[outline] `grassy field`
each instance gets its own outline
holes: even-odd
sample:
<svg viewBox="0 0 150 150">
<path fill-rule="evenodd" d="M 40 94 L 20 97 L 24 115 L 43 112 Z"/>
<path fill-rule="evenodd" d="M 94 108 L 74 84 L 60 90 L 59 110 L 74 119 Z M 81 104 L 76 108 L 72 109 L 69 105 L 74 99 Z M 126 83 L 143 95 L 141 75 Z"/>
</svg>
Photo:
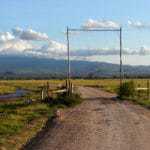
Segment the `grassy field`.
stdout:
<svg viewBox="0 0 150 150">
<path fill-rule="evenodd" d="M 30 90 L 31 91 L 35 91 L 39 90 L 39 88 L 48 82 L 49 82 L 51 86 L 51 84 L 61 84 L 66 82 L 63 80 L 1 80 L 0 83 L 0 94 L 11 93 L 12 93 L 17 89 L 21 88 L 22 89 Z M 101 79 L 93 80 L 77 79 L 72 80 L 72 81 L 74 85 L 82 86 L 86 86 L 99 87 L 111 92 L 115 92 L 120 82 L 118 79 Z M 147 79 L 132 79 L 135 83 L 136 85 L 140 84 L 141 86 L 145 87 L 147 82 Z M 125 82 L 126 81 L 130 81 L 130 79 L 127 79 L 123 81 Z"/>
<path fill-rule="evenodd" d="M 47 104 L 43 103 L 40 102 L 41 93 L 39 88 L 48 82 L 45 80 L 41 80 L 37 81 L 33 80 L 14 80 L 6 81 L 2 80 L 1 82 L 0 80 L 0 94 L 14 93 L 17 89 L 24 89 L 29 91 L 29 92 L 26 96 L 10 101 L 4 101 L 0 102 L 0 149 L 4 148 L 10 150 L 15 150 L 21 147 L 21 145 L 26 143 L 28 139 L 29 139 L 35 135 L 43 126 L 48 119 L 49 118 L 53 115 L 53 110 L 56 108 Z M 35 100 L 32 104 L 28 105 L 25 101 L 27 99 L 33 99 Z M 56 80 L 49 83 L 53 84 L 59 84 L 63 81 Z M 55 106 L 58 107 L 60 106 Z"/>
<path fill-rule="evenodd" d="M 53 111 L 55 108 L 60 106 L 51 106 L 47 104 L 43 103 L 40 102 L 41 93 L 40 91 L 40 87 L 44 85 L 48 82 L 51 84 L 49 85 L 56 84 L 58 85 L 66 82 L 62 80 L 7 80 L 1 80 L 0 83 L 0 94 L 14 93 L 17 89 L 24 89 L 29 91 L 29 92 L 26 96 L 22 97 L 10 102 L 8 101 L 4 102 L 0 102 L 0 149 L 5 148 L 9 150 L 17 149 L 29 139 L 35 135 L 43 126 L 47 120 L 49 118 L 53 115 Z M 77 80 L 72 80 L 73 84 L 79 86 L 88 86 L 101 88 L 107 91 L 112 92 L 116 92 L 120 82 L 116 79 L 107 79 L 91 80 L 75 79 Z M 137 98 L 132 100 L 133 101 L 141 105 L 145 106 L 150 107 L 150 100 Z M 136 86 L 141 85 L 141 87 L 145 87 L 147 83 L 147 79 L 134 79 Z M 24 101 L 29 98 L 35 100 L 32 104 L 28 105 Z M 130 80 L 125 80 L 128 81 Z"/>
<path fill-rule="evenodd" d="M 29 105 L 24 104 L 24 102 L 22 101 L 16 101 L 12 103 L 2 104 L 0 104 L 0 147 L 4 147 L 8 149 L 17 149 L 24 143 L 39 130 L 42 128 L 43 124 L 41 123 L 39 124 L 38 122 L 45 122 L 47 118 L 51 116 L 53 108 L 50 107 L 46 104 L 36 103 Z M 24 134 L 23 131 L 27 132 L 25 136 L 22 135 Z M 18 139 L 20 140 L 16 140 L 16 136 Z"/>
<path fill-rule="evenodd" d="M 10 93 L 15 92 L 13 91 L 20 88 L 22 89 L 33 90 L 33 91 L 38 89 L 38 88 L 42 86 L 48 82 L 51 84 L 59 84 L 63 82 L 62 80 L 50 80 L 52 81 L 48 80 L 0 80 L 0 93 L 2 93 L 2 94 L 6 92 L 6 93 Z"/>
<path fill-rule="evenodd" d="M 116 94 L 116 91 L 120 83 L 120 80 L 116 79 L 104 79 L 90 80 L 76 79 L 77 80 L 73 80 L 73 82 L 75 85 L 84 86 L 98 87 L 110 92 L 115 92 Z M 146 87 L 147 83 L 147 80 L 149 79 L 127 79 L 123 80 L 123 82 L 132 81 L 130 80 L 134 81 L 134 82 L 136 86 L 140 85 L 142 87 Z"/>
</svg>

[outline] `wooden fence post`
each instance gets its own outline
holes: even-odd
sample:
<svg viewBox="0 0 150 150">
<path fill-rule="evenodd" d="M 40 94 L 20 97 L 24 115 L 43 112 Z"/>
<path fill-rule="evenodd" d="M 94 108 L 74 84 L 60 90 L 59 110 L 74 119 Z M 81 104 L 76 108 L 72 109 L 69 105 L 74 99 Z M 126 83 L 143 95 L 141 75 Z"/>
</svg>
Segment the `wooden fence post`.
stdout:
<svg viewBox="0 0 150 150">
<path fill-rule="evenodd" d="M 67 89 L 67 81 L 66 79 L 65 83 L 66 91 Z"/>
<path fill-rule="evenodd" d="M 138 98 L 140 98 L 140 90 L 138 90 Z M 138 84 L 138 88 L 140 88 L 140 84 Z"/>
<path fill-rule="evenodd" d="M 70 91 L 72 95 L 72 83 L 70 83 Z"/>
<path fill-rule="evenodd" d="M 150 97 L 150 83 L 148 79 L 147 81 L 147 98 L 149 101 Z"/>
<path fill-rule="evenodd" d="M 44 88 L 42 88 L 41 93 L 41 99 L 44 100 Z"/>
<path fill-rule="evenodd" d="M 49 83 L 47 81 L 46 90 L 46 96 L 49 97 Z"/>
</svg>

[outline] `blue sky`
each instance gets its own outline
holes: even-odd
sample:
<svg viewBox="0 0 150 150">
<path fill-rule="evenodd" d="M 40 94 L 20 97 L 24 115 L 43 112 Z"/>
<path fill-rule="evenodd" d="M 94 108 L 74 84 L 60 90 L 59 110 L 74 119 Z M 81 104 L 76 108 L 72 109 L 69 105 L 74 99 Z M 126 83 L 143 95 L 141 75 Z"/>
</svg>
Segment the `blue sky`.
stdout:
<svg viewBox="0 0 150 150">
<path fill-rule="evenodd" d="M 0 32 L 5 32 L 9 31 L 10 32 L 12 28 L 19 27 L 25 29 L 31 28 L 32 29 L 39 32 L 46 33 L 50 39 L 62 42 L 66 41 L 65 40 L 65 36 L 63 32 L 66 28 L 66 26 L 73 27 L 81 27 L 82 24 L 89 19 L 98 20 L 111 20 L 120 24 L 123 26 L 123 39 L 124 37 L 123 43 L 125 48 L 139 49 L 140 47 L 145 46 L 149 49 L 150 47 L 150 17 L 149 13 L 150 7 L 150 0 L 0 0 L 0 19 L 1 17 L 0 26 Z M 139 21 L 143 24 L 143 28 L 129 27 L 128 22 L 130 19 L 133 23 Z M 97 35 L 96 35 L 94 40 L 92 41 L 96 41 Z M 145 28 L 144 24 L 145 24 L 149 27 Z M 111 41 L 114 37 L 110 38 Z M 101 40 L 102 37 L 99 36 Z M 103 44 L 107 42 L 103 42 Z"/>
<path fill-rule="evenodd" d="M 7 31 L 13 27 L 17 26 L 24 27 L 30 27 L 36 30 L 39 30 L 47 33 L 51 37 L 60 38 L 60 34 L 62 30 L 64 30 L 66 26 L 79 27 L 86 20 L 90 18 L 95 19 L 106 19 L 116 21 L 122 24 L 126 24 L 128 20 L 137 20 L 146 22 L 150 22 L 150 17 L 149 13 L 150 5 L 150 0 L 124 0 L 126 1 L 120 0 L 81 0 L 0 0 L 0 19 L 1 17 L 0 26 L 0 31 Z"/>
</svg>

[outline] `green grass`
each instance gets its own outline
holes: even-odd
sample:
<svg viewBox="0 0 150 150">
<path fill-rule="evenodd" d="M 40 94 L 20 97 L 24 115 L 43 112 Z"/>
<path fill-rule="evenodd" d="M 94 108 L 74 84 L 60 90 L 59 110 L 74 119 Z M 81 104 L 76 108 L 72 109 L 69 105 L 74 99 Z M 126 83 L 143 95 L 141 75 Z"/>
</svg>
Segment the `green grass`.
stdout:
<svg viewBox="0 0 150 150">
<path fill-rule="evenodd" d="M 2 104 L 1 102 L 0 107 L 0 147 L 4 147 L 5 146 L 7 148 L 8 141 L 6 140 L 10 137 L 14 135 L 19 134 L 25 126 L 30 124 L 33 121 L 40 118 L 45 117 L 43 118 L 52 116 L 53 111 L 53 107 L 51 107 L 47 104 L 41 103 L 34 103 L 30 105 L 26 105 L 23 101 L 15 101 L 17 102 Z M 10 144 L 9 142 L 9 148 L 10 146 L 11 142 Z M 13 148 L 13 145 L 12 146 Z"/>
<path fill-rule="evenodd" d="M 21 144 L 17 142 L 22 142 L 22 144 L 24 144 L 38 132 L 43 126 L 46 123 L 47 119 L 53 116 L 53 113 L 56 108 L 63 108 L 73 106 L 79 104 L 79 97 L 75 95 L 71 95 L 73 96 L 59 96 L 57 99 L 57 103 L 52 104 L 48 103 L 35 102 L 29 105 L 26 104 L 22 101 L 18 100 L 12 103 L 0 103 L 0 149 L 1 147 L 12 150 L 19 149 L 21 146 Z M 40 119 L 45 120 L 43 121 L 42 121 L 40 125 L 39 120 Z M 26 139 L 22 134 L 26 133 Z M 15 141 L 14 138 L 19 138 L 19 140 Z M 34 127 L 31 126 L 34 121 Z"/>
<path fill-rule="evenodd" d="M 16 88 L 12 86 L 6 85 L 0 85 L 0 95 L 6 94 L 13 93 L 16 91 Z"/>
<path fill-rule="evenodd" d="M 50 82 L 52 84 L 59 84 L 63 82 L 63 80 L 0 80 L 0 85 L 5 85 L 17 87 L 28 89 L 32 89 L 33 90 L 40 86 L 43 86 L 41 85 L 48 83 L 46 82 Z"/>
<path fill-rule="evenodd" d="M 143 98 L 139 97 L 141 98 L 135 97 L 130 98 L 132 97 L 128 98 L 127 96 L 125 99 L 125 97 L 121 100 L 127 100 L 135 103 L 136 104 L 140 105 L 148 109 L 150 109 L 150 100 L 146 99 L 145 97 L 145 99 L 142 97 Z"/>
<path fill-rule="evenodd" d="M 17 89 L 24 89 L 35 92 L 37 91 L 37 93 L 40 89 L 40 87 L 44 85 L 48 82 L 51 84 L 58 84 L 63 83 L 63 80 L 0 80 L 0 94 L 14 93 L 16 90 Z"/>
<path fill-rule="evenodd" d="M 92 80 L 88 79 L 75 79 L 71 81 L 76 85 L 81 86 L 85 86 L 96 87 L 101 88 L 107 91 L 116 93 L 117 91 L 117 89 L 120 83 L 120 80 L 118 79 L 94 79 Z M 132 81 L 134 82 L 136 87 L 139 85 L 142 87 L 146 87 L 147 85 L 147 80 L 149 79 L 124 79 L 123 82 Z"/>
<path fill-rule="evenodd" d="M 142 100 L 136 99 L 135 102 L 149 109 L 150 109 L 150 100 Z"/>
<path fill-rule="evenodd" d="M 8 93 L 8 89 L 12 88 L 15 90 L 18 88 L 29 90 L 29 93 L 23 97 L 20 98 L 16 100 L 4 102 L 0 102 L 0 149 L 3 148 L 10 150 L 15 150 L 20 148 L 22 144 L 24 144 L 31 138 L 43 127 L 47 120 L 49 118 L 53 115 L 53 111 L 57 108 L 59 107 L 64 108 L 64 104 L 50 105 L 46 103 L 41 103 L 40 98 L 41 96 L 40 87 L 47 83 L 47 81 L 45 80 L 18 80 L 8 81 L 4 80 L 6 81 L 0 81 L 0 86 L 3 86 L 6 91 L 2 93 Z M 25 104 L 25 100 L 30 98 L 31 99 L 35 99 L 35 101 L 29 105 Z M 52 84 L 59 84 L 63 82 L 60 80 L 54 80 L 49 82 Z"/>
<path fill-rule="evenodd" d="M 81 98 L 79 94 L 75 94 L 73 93 L 69 95 L 66 93 L 62 93 L 64 94 L 59 94 L 56 98 L 52 99 L 50 104 L 53 105 L 61 105 L 67 107 L 72 107 L 77 105 L 81 103 L 82 103 L 83 99 Z"/>
<path fill-rule="evenodd" d="M 0 94 L 2 89 L 6 89 L 6 94 L 9 90 L 9 88 L 12 89 L 13 87 L 14 91 L 16 88 L 21 88 L 34 91 L 38 91 L 40 87 L 47 83 L 48 81 L 51 84 L 59 84 L 64 83 L 64 80 L 1 80 L 0 83 Z M 85 79 L 73 79 L 72 81 L 75 85 L 86 86 L 100 87 L 106 89 L 104 90 L 112 91 L 112 92 L 116 90 L 116 88 L 119 84 L 119 80 L 117 79 L 95 79 L 91 80 Z M 140 84 L 142 86 L 146 86 L 147 79 L 133 79 L 134 82 L 135 80 L 136 85 Z M 126 79 L 128 80 L 124 80 L 124 81 L 128 81 L 131 79 Z M 3 88 L 1 88 L 1 86 L 6 86 Z"/>
</svg>

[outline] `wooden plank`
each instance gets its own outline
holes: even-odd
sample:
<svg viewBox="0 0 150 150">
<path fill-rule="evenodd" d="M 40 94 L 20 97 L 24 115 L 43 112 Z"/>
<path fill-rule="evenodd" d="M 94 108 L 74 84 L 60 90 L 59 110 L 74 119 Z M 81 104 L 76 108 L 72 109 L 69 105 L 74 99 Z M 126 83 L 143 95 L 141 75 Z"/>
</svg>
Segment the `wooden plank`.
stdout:
<svg viewBox="0 0 150 150">
<path fill-rule="evenodd" d="M 60 90 L 52 91 L 52 93 L 62 93 L 68 91 L 66 89 L 62 89 Z"/>
<path fill-rule="evenodd" d="M 136 88 L 137 91 L 142 90 L 148 90 L 148 88 L 143 88 L 145 87 L 141 88 L 143 87 L 139 88 Z"/>
</svg>

